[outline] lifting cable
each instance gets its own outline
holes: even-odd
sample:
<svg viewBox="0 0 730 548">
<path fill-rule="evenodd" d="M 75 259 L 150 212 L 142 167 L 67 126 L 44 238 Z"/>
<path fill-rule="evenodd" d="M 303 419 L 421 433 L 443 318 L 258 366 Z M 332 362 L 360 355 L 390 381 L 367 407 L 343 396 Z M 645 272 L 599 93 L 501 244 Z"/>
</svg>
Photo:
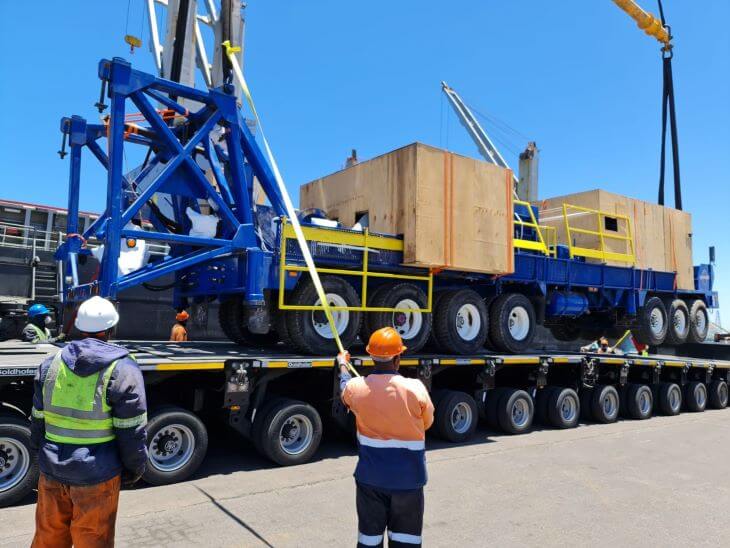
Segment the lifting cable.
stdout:
<svg viewBox="0 0 730 548">
<path fill-rule="evenodd" d="M 658 204 L 664 206 L 664 186 L 665 178 L 667 122 L 669 120 L 672 150 L 672 158 L 674 182 L 674 200 L 676 209 L 682 210 L 678 140 L 672 66 L 673 48 L 670 42 L 662 48 L 663 70 L 662 124 Z M 671 40 L 671 28 L 666 24 L 663 7 L 662 0 L 658 0 L 658 7 L 662 25 L 667 31 Z"/>
<path fill-rule="evenodd" d="M 340 354 L 346 352 L 343 346 L 333 318 L 330 306 L 300 224 L 294 207 L 266 137 L 252 97 L 235 54 L 240 51 L 239 47 L 233 47 L 228 39 L 222 45 L 225 49 L 234 75 L 238 82 L 256 120 L 269 161 L 278 187 L 283 199 L 286 210 L 311 278 L 325 314 Z M 347 368 L 355 376 L 361 376 L 348 362 Z"/>
</svg>

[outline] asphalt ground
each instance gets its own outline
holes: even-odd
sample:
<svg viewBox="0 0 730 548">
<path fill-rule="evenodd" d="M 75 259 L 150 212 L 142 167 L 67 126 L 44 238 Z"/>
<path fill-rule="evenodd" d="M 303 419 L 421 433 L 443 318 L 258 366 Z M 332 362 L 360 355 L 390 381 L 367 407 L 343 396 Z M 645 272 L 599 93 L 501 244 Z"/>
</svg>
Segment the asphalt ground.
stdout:
<svg viewBox="0 0 730 548">
<path fill-rule="evenodd" d="M 455 446 L 432 440 L 428 442 L 429 483 L 426 489 L 424 546 L 645 546 L 729 546 L 726 512 L 730 506 L 730 481 L 727 470 L 730 453 L 730 409 L 606 425 L 591 424 L 565 431 L 546 429 L 515 437 L 480 429 L 471 444 Z M 141 547 L 222 546 L 351 546 L 355 544 L 356 528 L 353 471 L 356 459 L 354 446 L 342 440 L 326 440 L 313 463 L 281 469 L 258 457 L 247 443 L 226 430 L 213 430 L 208 458 L 193 479 L 176 485 L 138 488 L 121 493 L 116 545 Z M 31 499 L 23 505 L 0 510 L 0 546 L 29 546 L 34 527 L 34 505 Z"/>
</svg>

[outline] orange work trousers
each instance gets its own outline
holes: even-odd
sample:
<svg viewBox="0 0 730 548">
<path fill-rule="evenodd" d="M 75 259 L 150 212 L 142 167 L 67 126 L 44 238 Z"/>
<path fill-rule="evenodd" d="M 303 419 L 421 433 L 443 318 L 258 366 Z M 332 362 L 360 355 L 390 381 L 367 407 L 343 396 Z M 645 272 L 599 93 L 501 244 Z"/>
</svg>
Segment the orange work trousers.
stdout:
<svg viewBox="0 0 730 548">
<path fill-rule="evenodd" d="M 73 486 L 60 483 L 41 474 L 39 480 L 36 514 L 36 530 L 31 548 L 67 548 L 73 546 L 77 548 L 95 548 L 110 547 L 114 546 L 115 525 L 121 481 L 120 475 L 100 484 L 85 486 Z"/>
</svg>

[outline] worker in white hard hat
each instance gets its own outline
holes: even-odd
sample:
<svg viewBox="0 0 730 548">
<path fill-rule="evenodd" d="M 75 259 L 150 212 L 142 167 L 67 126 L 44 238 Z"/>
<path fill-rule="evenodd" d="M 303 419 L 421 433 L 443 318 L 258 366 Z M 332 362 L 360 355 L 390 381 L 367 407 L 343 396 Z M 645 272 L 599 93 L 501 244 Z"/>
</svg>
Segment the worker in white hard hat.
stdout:
<svg viewBox="0 0 730 548">
<path fill-rule="evenodd" d="M 69 546 L 113 546 L 114 533 L 120 486 L 135 483 L 144 473 L 147 460 L 146 437 L 146 396 L 140 369 L 125 348 L 108 342 L 111 332 L 120 319 L 113 303 L 96 295 L 80 305 L 74 324 L 85 338 L 70 343 L 42 364 L 35 378 L 31 432 L 31 447 L 39 451 L 38 459 L 40 470 L 36 516 L 36 531 L 32 547 Z"/>
</svg>

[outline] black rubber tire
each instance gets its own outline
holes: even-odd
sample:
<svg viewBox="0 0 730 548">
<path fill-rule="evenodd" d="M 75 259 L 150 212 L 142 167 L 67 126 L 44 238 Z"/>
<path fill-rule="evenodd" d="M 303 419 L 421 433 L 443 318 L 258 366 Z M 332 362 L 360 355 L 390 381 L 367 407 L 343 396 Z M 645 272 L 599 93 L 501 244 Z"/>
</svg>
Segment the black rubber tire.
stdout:
<svg viewBox="0 0 730 548">
<path fill-rule="evenodd" d="M 439 308 L 439 304 L 444 295 L 451 293 L 450 291 L 441 291 L 434 293 L 432 301 L 432 311 L 431 315 L 432 319 L 432 328 L 427 344 L 427 348 L 435 353 L 444 352 L 436 338 L 434 326 L 434 320 L 436 312 Z"/>
<path fill-rule="evenodd" d="M 636 383 L 631 383 L 626 388 L 624 396 L 624 400 L 625 416 L 635 420 L 644 420 L 651 417 L 654 405 L 653 398 L 653 394 L 651 389 L 648 385 Z M 648 398 L 648 408 L 642 409 L 642 398 Z"/>
<path fill-rule="evenodd" d="M 550 325 L 548 328 L 555 339 L 564 342 L 571 342 L 580 338 L 581 330 L 573 321 L 564 321 L 558 324 Z"/>
<path fill-rule="evenodd" d="M 517 389 L 509 389 L 502 397 L 497 407 L 497 414 L 500 428 L 505 432 L 511 434 L 521 434 L 530 431 L 534 417 L 534 403 L 531 397 L 526 391 Z M 528 411 L 528 416 L 525 421 L 521 424 L 515 422 L 513 414 L 513 409 L 519 399 L 527 403 Z"/>
<path fill-rule="evenodd" d="M 582 387 L 579 392 L 580 402 L 581 420 L 586 421 L 593 421 L 592 408 L 592 404 L 593 398 L 594 388 L 590 388 Z"/>
<path fill-rule="evenodd" d="M 713 380 L 708 387 L 708 406 L 714 409 L 723 409 L 727 407 L 729 397 L 728 390 L 728 386 L 726 382 L 721 380 Z"/>
<path fill-rule="evenodd" d="M 29 462 L 24 476 L 15 485 L 0 492 L 0 508 L 6 507 L 21 501 L 27 497 L 37 485 L 39 475 L 38 452 L 31 449 L 31 434 L 29 421 L 22 417 L 2 413 L 0 417 L 0 437 L 13 439 L 26 450 Z"/>
<path fill-rule="evenodd" d="M 670 416 L 677 415 L 681 412 L 682 404 L 684 397 L 681 387 L 675 383 L 666 382 L 660 384 L 658 392 L 658 397 L 657 401 L 659 410 L 664 414 Z M 675 392 L 677 396 L 677 403 L 673 406 L 671 399 L 672 392 Z"/>
<path fill-rule="evenodd" d="M 477 405 L 473 397 L 464 392 L 447 390 L 443 392 L 442 396 L 434 403 L 435 407 L 434 422 L 434 434 L 447 441 L 457 443 L 461 443 L 467 441 L 473 436 L 477 426 L 479 417 Z M 455 430 L 452 423 L 452 416 L 458 405 L 464 405 L 468 406 L 471 421 L 466 429 L 461 432 Z"/>
<path fill-rule="evenodd" d="M 692 412 L 701 412 L 705 411 L 707 405 L 708 399 L 707 387 L 704 383 L 696 381 L 686 383 L 684 393 L 686 409 Z"/>
<path fill-rule="evenodd" d="M 547 405 L 548 417 L 550 424 L 555 427 L 561 429 L 567 429 L 577 427 L 580 417 L 580 399 L 576 391 L 570 388 L 565 388 L 559 387 L 552 391 Z M 566 402 L 566 400 L 572 400 L 575 407 L 575 414 L 571 417 L 565 417 L 562 411 L 562 407 Z"/>
<path fill-rule="evenodd" d="M 315 314 L 321 314 L 324 319 L 324 311 L 306 311 L 286 311 L 288 334 L 294 346 L 298 351 L 309 354 L 336 354 L 338 350 L 335 340 L 323 337 L 315 331 L 312 320 Z M 361 302 L 357 293 L 350 283 L 340 277 L 334 276 L 322 276 L 321 280 L 323 288 L 326 294 L 338 294 L 348 306 L 361 307 Z M 308 277 L 301 280 L 291 297 L 292 304 L 312 306 L 319 300 L 313 283 Z M 349 311 L 348 322 L 340 336 L 343 347 L 348 348 L 354 344 L 359 333 L 361 320 L 361 313 L 356 311 Z"/>
<path fill-rule="evenodd" d="M 276 405 L 282 401 L 284 401 L 284 398 L 274 396 L 264 402 L 256 410 L 251 428 L 250 436 L 250 440 L 257 452 L 262 456 L 266 458 L 267 457 L 264 451 L 262 436 L 263 426 L 270 410 Z"/>
<path fill-rule="evenodd" d="M 268 411 L 261 425 L 260 436 L 262 452 L 269 459 L 275 463 L 284 466 L 302 464 L 309 461 L 318 449 L 322 436 L 322 422 L 319 414 L 314 407 L 304 402 L 288 399 L 280 399 Z M 295 415 L 303 415 L 309 420 L 312 430 L 310 443 L 300 452 L 294 455 L 286 452 L 282 447 L 280 440 L 280 433 L 287 419 Z"/>
<path fill-rule="evenodd" d="M 681 299 L 665 300 L 665 307 L 668 312 L 668 328 L 665 343 L 671 345 L 680 345 L 686 343 L 690 330 L 690 321 L 689 310 L 685 302 Z M 677 315 L 684 315 L 683 322 L 684 328 L 678 328 L 679 319 Z"/>
<path fill-rule="evenodd" d="M 592 417 L 594 421 L 605 424 L 614 422 L 618 419 L 620 407 L 620 397 L 618 392 L 614 386 L 610 385 L 596 385 L 593 391 L 591 405 Z M 615 406 L 607 408 L 607 400 L 610 398 L 615 399 Z"/>
<path fill-rule="evenodd" d="M 195 441 L 193 452 L 187 463 L 177 470 L 167 472 L 160 470 L 154 466 L 151 455 L 153 450 L 151 449 L 145 473 L 142 478 L 147 483 L 153 485 L 160 485 L 171 484 L 183 481 L 195 473 L 205 458 L 208 445 L 208 434 L 205 425 L 195 414 L 182 408 L 174 406 L 163 406 L 151 413 L 147 426 L 147 445 L 151 446 L 156 434 L 161 430 L 174 424 L 179 424 L 187 427 L 191 432 Z"/>
<path fill-rule="evenodd" d="M 220 302 L 218 315 L 220 327 L 228 339 L 240 345 L 246 346 L 265 347 L 276 345 L 279 340 L 277 333 L 273 330 L 265 334 L 257 334 L 250 332 L 244 324 L 243 305 L 240 297 L 232 297 Z"/>
<path fill-rule="evenodd" d="M 706 305 L 702 300 L 696 299 L 691 304 L 689 308 L 690 320 L 690 328 L 687 340 L 687 342 L 700 343 L 705 341 L 709 328 L 709 316 Z M 698 315 L 701 314 L 704 316 L 704 322 L 698 322 Z"/>
<path fill-rule="evenodd" d="M 655 296 L 648 298 L 645 303 L 638 313 L 638 319 L 639 327 L 633 332 L 635 337 L 639 342 L 652 346 L 658 346 L 664 343 L 667 335 L 668 327 L 668 317 L 666 309 L 661 299 Z M 654 310 L 658 310 L 663 316 L 663 329 L 655 333 L 651 327 L 651 317 Z"/>
<path fill-rule="evenodd" d="M 550 421 L 548 413 L 548 406 L 552 393 L 556 388 L 552 386 L 547 386 L 536 390 L 534 408 L 535 406 L 535 421 L 544 426 L 550 426 Z"/>
<path fill-rule="evenodd" d="M 476 354 L 482 352 L 489 324 L 489 320 L 486 307 L 482 298 L 475 291 L 468 289 L 464 289 L 447 293 L 440 298 L 433 320 L 433 332 L 440 348 L 449 353 L 464 355 Z M 458 315 L 460 308 L 468 305 L 474 306 L 478 317 L 479 325 L 476 334 L 469 340 L 462 338 L 457 329 Z"/>
<path fill-rule="evenodd" d="M 535 335 L 536 317 L 532 302 L 524 295 L 517 293 L 507 293 L 496 298 L 492 304 L 490 311 L 491 322 L 490 329 L 490 338 L 492 342 L 499 351 L 515 354 L 523 352 L 529 348 Z M 520 340 L 514 338 L 510 332 L 509 327 L 511 314 L 518 307 L 523 308 L 527 313 L 529 324 L 527 334 Z"/>
<path fill-rule="evenodd" d="M 361 326 L 359 335 L 363 345 L 367 345 L 370 337 L 375 330 L 375 329 L 371 327 L 371 318 L 376 314 L 371 312 L 372 313 L 363 313 L 362 316 Z M 386 283 L 376 288 L 371 294 L 370 292 L 367 300 L 370 306 L 375 306 L 375 302 L 379 299 L 382 293 L 388 290 L 391 284 Z"/>
<path fill-rule="evenodd" d="M 485 410 L 485 421 L 489 427 L 496 430 L 500 428 L 498 416 L 498 407 L 502 398 L 510 389 L 501 387 L 487 390 L 486 397 L 484 406 Z"/>
<path fill-rule="evenodd" d="M 374 307 L 383 308 L 395 308 L 400 301 L 408 299 L 416 303 L 419 308 L 427 308 L 428 297 L 417 285 L 409 283 L 388 283 L 377 290 L 372 301 Z M 422 349 L 428 341 L 432 329 L 432 315 L 427 313 L 419 313 L 422 321 L 420 330 L 414 335 L 410 337 L 406 337 L 401 333 L 403 343 L 407 348 L 407 353 L 415 353 Z M 396 312 L 371 312 L 367 316 L 368 331 L 371 333 L 383 327 L 392 327 L 400 332 L 397 320 L 402 320 L 406 314 Z"/>
</svg>

